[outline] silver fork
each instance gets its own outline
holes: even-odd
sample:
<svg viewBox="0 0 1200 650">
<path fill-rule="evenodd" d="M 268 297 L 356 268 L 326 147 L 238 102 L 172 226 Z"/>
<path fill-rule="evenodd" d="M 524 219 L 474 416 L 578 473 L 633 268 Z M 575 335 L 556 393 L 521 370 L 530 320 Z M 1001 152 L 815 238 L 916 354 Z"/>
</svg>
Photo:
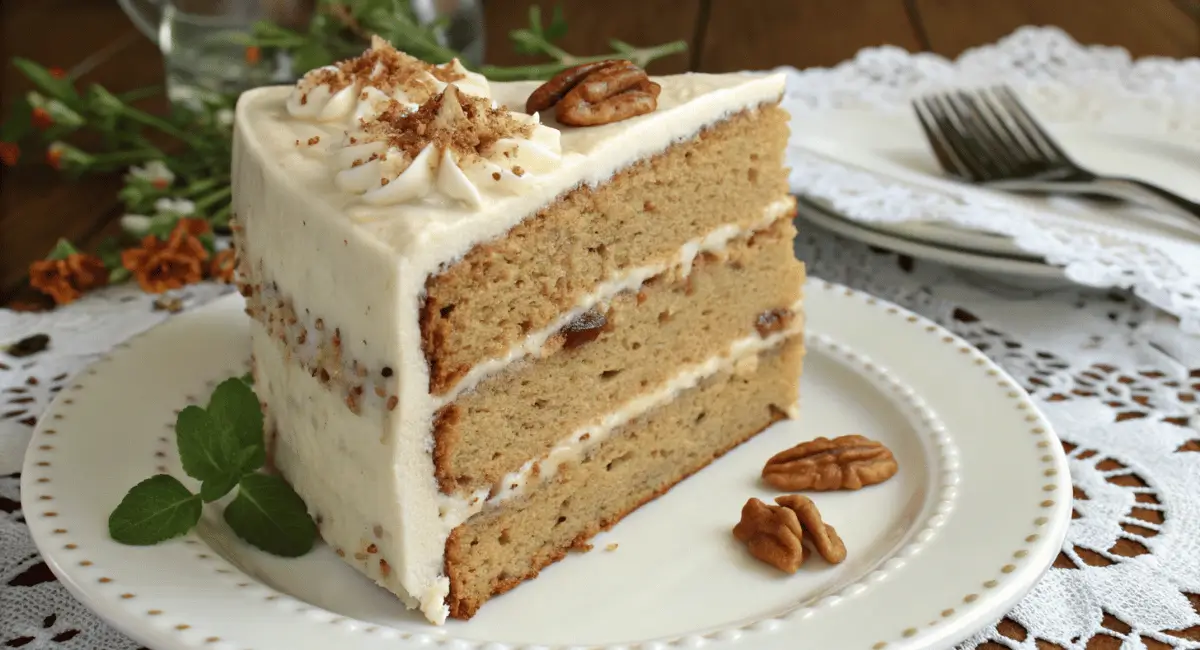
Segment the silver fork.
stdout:
<svg viewBox="0 0 1200 650">
<path fill-rule="evenodd" d="M 1004 191 L 1093 195 L 1123 200 L 1168 213 L 1200 218 L 1200 204 L 1149 183 L 1131 178 L 1099 175 L 1084 168 L 1070 158 L 1023 105 L 1011 89 L 1002 86 L 971 92 L 959 91 L 936 94 L 915 100 L 912 105 L 940 165 L 947 173 L 964 181 Z"/>
</svg>

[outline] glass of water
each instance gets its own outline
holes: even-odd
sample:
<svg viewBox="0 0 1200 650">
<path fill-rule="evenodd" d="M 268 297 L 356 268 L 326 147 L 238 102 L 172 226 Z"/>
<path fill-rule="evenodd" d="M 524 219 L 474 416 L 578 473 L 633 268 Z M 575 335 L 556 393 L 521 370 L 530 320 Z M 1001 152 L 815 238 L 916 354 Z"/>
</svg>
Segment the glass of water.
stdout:
<svg viewBox="0 0 1200 650">
<path fill-rule="evenodd" d="M 213 96 L 234 95 L 251 87 L 292 81 L 292 72 L 286 60 L 259 60 L 256 50 L 246 48 L 246 41 L 257 21 L 265 19 L 285 26 L 303 28 L 311 16 L 315 0 L 117 0 L 140 29 L 160 47 L 164 57 L 167 93 L 172 103 L 193 106 Z"/>
<path fill-rule="evenodd" d="M 260 59 L 261 53 L 245 46 L 256 22 L 265 20 L 299 31 L 305 31 L 314 11 L 320 11 L 323 0 L 117 0 L 144 33 L 159 45 L 164 57 L 167 93 L 173 103 L 193 106 L 213 95 L 233 95 L 256 86 L 291 82 L 305 70 L 293 70 L 289 59 L 282 55 L 271 60 Z M 483 50 L 483 22 L 480 0 L 408 0 L 411 13 L 420 24 L 435 25 L 435 36 L 440 43 L 462 53 L 467 65 L 473 67 L 479 65 Z"/>
</svg>

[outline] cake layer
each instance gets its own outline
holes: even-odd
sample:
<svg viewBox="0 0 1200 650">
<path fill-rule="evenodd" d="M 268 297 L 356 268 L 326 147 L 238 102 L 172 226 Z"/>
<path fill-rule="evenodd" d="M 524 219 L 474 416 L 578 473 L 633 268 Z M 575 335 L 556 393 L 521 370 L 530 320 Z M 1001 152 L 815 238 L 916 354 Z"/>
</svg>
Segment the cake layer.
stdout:
<svg viewBox="0 0 1200 650">
<path fill-rule="evenodd" d="M 667 262 L 688 241 L 726 224 L 749 228 L 770 205 L 788 194 L 786 172 L 782 163 L 787 131 L 787 113 L 772 104 L 738 113 L 648 159 L 632 164 L 598 187 L 583 186 L 572 190 L 495 241 L 475 246 L 464 258 L 428 280 L 421 316 L 422 341 L 430 372 L 430 390 L 435 395 L 445 393 L 477 363 L 502 355 L 523 337 L 550 324 L 605 279 L 623 269 Z"/>
<path fill-rule="evenodd" d="M 644 392 L 654 390 L 684 368 L 727 351 L 733 341 L 755 334 L 765 314 L 786 312 L 797 300 L 803 283 L 802 266 L 793 255 L 794 228 L 790 219 L 782 218 L 761 231 L 740 234 L 717 252 L 702 253 L 685 268 L 676 267 L 651 278 L 637 290 L 624 292 L 593 313 L 593 328 L 555 337 L 541 356 L 518 362 L 492 376 L 438 411 L 434 436 L 435 469 L 443 493 L 465 495 L 489 489 L 533 459 L 543 458 L 565 435 L 620 408 Z"/>
<path fill-rule="evenodd" d="M 446 543 L 445 571 L 450 580 L 450 616 L 469 619 L 486 600 L 536 576 L 541 568 L 564 557 L 570 549 L 584 547 L 588 538 L 603 530 L 777 420 L 796 403 L 803 350 L 802 337 L 794 335 L 781 344 L 707 378 L 675 400 L 632 421 L 594 448 L 581 462 L 560 467 L 554 478 L 523 499 L 506 502 L 505 507 L 483 512 L 454 529 Z"/>
</svg>

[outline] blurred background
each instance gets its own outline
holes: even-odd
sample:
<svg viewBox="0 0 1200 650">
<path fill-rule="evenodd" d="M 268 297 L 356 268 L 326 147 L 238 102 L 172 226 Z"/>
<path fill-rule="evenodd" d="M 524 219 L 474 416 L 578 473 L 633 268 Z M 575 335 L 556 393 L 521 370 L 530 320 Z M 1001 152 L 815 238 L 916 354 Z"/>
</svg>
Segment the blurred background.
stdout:
<svg viewBox="0 0 1200 650">
<path fill-rule="evenodd" d="M 953 57 L 974 46 L 993 42 L 1023 25 L 1057 25 L 1081 43 L 1121 46 L 1135 56 L 1200 57 L 1200 0 L 605 0 L 567 0 L 558 3 L 569 27 L 556 45 L 576 55 L 608 53 L 613 38 L 641 47 L 683 40 L 687 50 L 654 60 L 648 70 L 658 74 L 692 71 L 719 72 L 787 66 L 834 66 L 865 47 L 887 45 Z M 114 94 L 164 83 L 164 55 L 146 34 L 160 27 L 155 16 L 139 26 L 126 11 L 136 12 L 142 0 L 5 0 L 0 5 L 0 60 L 4 61 L 0 105 L 6 116 L 11 104 L 31 89 L 30 83 L 7 62 L 19 56 L 69 73 L 83 86 L 98 82 Z M 61 237 L 74 242 L 82 249 L 117 231 L 122 209 L 118 195 L 121 173 L 89 175 L 71 183 L 43 164 L 0 168 L 0 305 L 9 304 L 22 292 L 30 262 L 43 257 Z M 527 26 L 533 0 L 419 0 L 417 13 L 431 20 L 442 19 L 455 48 L 489 65 L 523 65 L 547 60 L 514 50 L 508 32 Z M 299 25 L 311 14 L 311 0 L 264 0 L 273 20 L 284 25 Z M 150 109 L 167 101 L 161 96 L 148 99 Z M 542 2 L 547 24 L 552 3 Z M 178 25 L 175 39 L 187 36 Z"/>
</svg>

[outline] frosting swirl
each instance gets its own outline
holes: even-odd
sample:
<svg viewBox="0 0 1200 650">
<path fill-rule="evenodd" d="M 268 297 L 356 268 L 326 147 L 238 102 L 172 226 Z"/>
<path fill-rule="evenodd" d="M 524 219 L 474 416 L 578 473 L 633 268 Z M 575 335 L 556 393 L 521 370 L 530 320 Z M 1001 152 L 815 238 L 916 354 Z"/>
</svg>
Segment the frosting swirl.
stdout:
<svg viewBox="0 0 1200 650">
<path fill-rule="evenodd" d="M 302 119 L 325 122 L 351 119 L 355 122 L 371 119 L 396 102 L 410 110 L 415 110 L 432 96 L 443 91 L 449 83 L 454 83 L 463 92 L 480 97 L 490 97 L 488 81 L 481 75 L 469 71 L 456 59 L 442 65 L 432 65 L 401 52 L 377 36 L 372 38 L 371 48 L 358 57 L 310 71 L 297 83 L 287 101 L 287 110 L 291 116 Z"/>
<path fill-rule="evenodd" d="M 414 111 L 394 99 L 374 119 L 361 121 L 361 129 L 333 153 L 338 170 L 334 183 L 344 191 L 361 194 L 364 202 L 376 205 L 396 204 L 439 196 L 479 210 L 485 193 L 518 193 L 540 174 L 555 169 L 561 162 L 560 132 L 540 124 L 538 116 L 510 112 L 496 107 L 488 100 L 466 94 L 453 82 Z"/>
</svg>

